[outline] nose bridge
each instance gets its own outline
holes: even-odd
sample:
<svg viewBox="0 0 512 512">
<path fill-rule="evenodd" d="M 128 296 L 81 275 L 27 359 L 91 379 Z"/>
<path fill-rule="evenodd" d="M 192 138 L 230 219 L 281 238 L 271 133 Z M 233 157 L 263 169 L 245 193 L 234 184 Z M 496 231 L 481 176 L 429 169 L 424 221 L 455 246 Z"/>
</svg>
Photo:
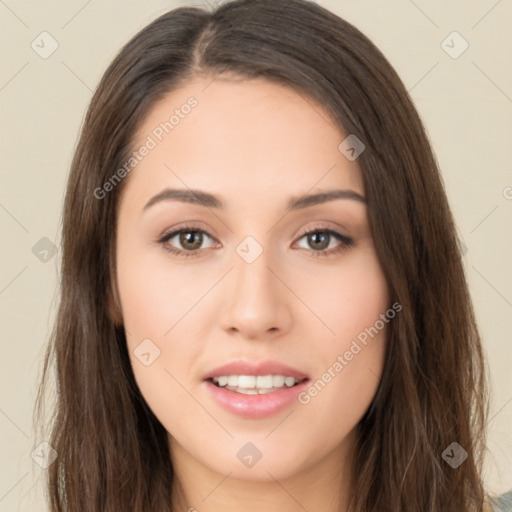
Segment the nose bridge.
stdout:
<svg viewBox="0 0 512 512">
<path fill-rule="evenodd" d="M 277 291 L 276 288 L 275 277 L 269 269 L 276 265 L 273 262 L 272 251 L 267 243 L 268 237 L 261 243 L 253 235 L 249 235 L 236 247 L 235 252 L 236 252 L 234 264 L 234 277 L 236 281 L 234 292 L 240 301 L 240 295 L 249 300 L 252 295 L 255 299 L 265 298 L 268 304 Z M 262 236 L 257 236 L 260 240 Z"/>
<path fill-rule="evenodd" d="M 233 254 L 233 270 L 230 277 L 235 281 L 229 289 L 230 296 L 227 301 L 223 316 L 223 328 L 239 330 L 245 337 L 253 337 L 268 330 L 283 327 L 283 321 L 287 318 L 286 311 L 286 299 L 282 284 L 274 274 L 277 265 L 271 249 L 265 246 L 270 237 L 265 237 L 261 244 L 254 235 L 245 237 L 235 248 L 235 254 Z M 260 240 L 263 235 L 257 235 Z"/>
</svg>

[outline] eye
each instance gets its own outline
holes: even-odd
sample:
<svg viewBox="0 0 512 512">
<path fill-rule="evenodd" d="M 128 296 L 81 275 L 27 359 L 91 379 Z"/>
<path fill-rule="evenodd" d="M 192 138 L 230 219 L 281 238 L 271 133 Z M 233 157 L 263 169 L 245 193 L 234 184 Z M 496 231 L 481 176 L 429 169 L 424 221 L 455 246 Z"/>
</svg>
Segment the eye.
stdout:
<svg viewBox="0 0 512 512">
<path fill-rule="evenodd" d="M 186 258 L 192 256 L 198 256 L 205 235 L 212 240 L 212 237 L 205 231 L 195 226 L 190 225 L 188 226 L 184 226 L 179 229 L 163 235 L 158 241 L 168 252 L 182 256 Z M 176 238 L 178 243 L 184 248 L 182 249 L 176 248 L 167 244 L 167 243 L 175 238 Z"/>
<path fill-rule="evenodd" d="M 198 256 L 201 252 L 202 246 L 205 236 L 213 241 L 213 237 L 203 230 L 196 226 L 188 225 L 165 234 L 157 241 L 166 251 L 186 258 Z M 352 239 L 334 230 L 322 226 L 318 226 L 310 230 L 305 232 L 300 236 L 298 240 L 306 239 L 306 243 L 314 249 L 305 248 L 315 257 L 322 256 L 328 256 L 339 253 L 351 247 L 354 243 Z M 338 245 L 332 248 L 332 242 L 338 240 Z M 176 238 L 176 241 L 171 246 L 169 242 Z M 176 248 L 175 244 L 179 244 L 183 248 Z"/>
<path fill-rule="evenodd" d="M 334 230 L 321 226 L 319 226 L 302 234 L 299 240 L 305 238 L 308 245 L 314 248 L 311 252 L 314 257 L 323 256 L 328 256 L 339 253 L 353 246 L 353 240 L 350 238 Z M 338 245 L 333 248 L 331 243 L 335 240 L 338 240 Z M 329 250 L 329 245 L 331 249 Z"/>
</svg>

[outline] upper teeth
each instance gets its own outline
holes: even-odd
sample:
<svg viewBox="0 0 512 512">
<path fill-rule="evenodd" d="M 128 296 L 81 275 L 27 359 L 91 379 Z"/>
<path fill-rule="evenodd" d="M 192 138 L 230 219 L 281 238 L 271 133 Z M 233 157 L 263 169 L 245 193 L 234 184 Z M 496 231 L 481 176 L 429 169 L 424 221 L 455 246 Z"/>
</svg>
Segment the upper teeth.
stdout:
<svg viewBox="0 0 512 512">
<path fill-rule="evenodd" d="M 255 388 L 270 389 L 274 387 L 278 388 L 284 385 L 290 387 L 301 381 L 299 381 L 293 377 L 280 375 L 253 376 L 243 375 L 231 375 L 225 376 L 214 377 L 212 380 L 220 386 L 222 387 L 226 386 L 253 389 Z"/>
</svg>

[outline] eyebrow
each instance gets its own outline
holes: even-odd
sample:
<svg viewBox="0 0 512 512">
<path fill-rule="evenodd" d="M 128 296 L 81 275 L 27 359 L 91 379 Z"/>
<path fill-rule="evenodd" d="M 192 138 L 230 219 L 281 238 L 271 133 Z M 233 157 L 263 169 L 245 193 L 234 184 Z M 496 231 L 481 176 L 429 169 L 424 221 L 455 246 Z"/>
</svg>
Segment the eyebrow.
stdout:
<svg viewBox="0 0 512 512">
<path fill-rule="evenodd" d="M 216 209 L 225 209 L 225 204 L 221 199 L 214 195 L 200 190 L 186 189 L 172 189 L 168 188 L 153 196 L 142 209 L 145 211 L 155 204 L 164 201 L 176 201 L 188 203 Z M 352 190 L 345 190 L 338 189 L 299 197 L 293 197 L 288 201 L 288 210 L 297 210 L 339 199 L 347 199 L 366 204 L 366 198 L 360 194 Z"/>
</svg>

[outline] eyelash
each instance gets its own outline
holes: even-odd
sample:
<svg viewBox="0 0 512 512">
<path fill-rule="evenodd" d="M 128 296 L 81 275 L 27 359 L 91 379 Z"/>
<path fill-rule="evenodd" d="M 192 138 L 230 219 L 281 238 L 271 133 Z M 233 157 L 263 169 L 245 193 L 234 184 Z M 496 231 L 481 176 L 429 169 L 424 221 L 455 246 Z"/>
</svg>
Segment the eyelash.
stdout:
<svg viewBox="0 0 512 512">
<path fill-rule="evenodd" d="M 328 257 L 342 252 L 353 246 L 354 241 L 350 238 L 338 232 L 324 226 L 316 226 L 310 230 L 302 233 L 298 239 L 299 240 L 306 236 L 306 235 L 318 233 L 325 233 L 339 240 L 341 243 L 335 250 L 331 249 L 330 250 L 326 249 L 318 251 L 310 250 L 313 257 Z M 165 243 L 177 235 L 184 232 L 197 232 L 202 233 L 213 239 L 213 237 L 207 232 L 194 225 L 186 225 L 169 233 L 165 233 L 157 242 L 159 244 L 168 252 L 184 258 L 195 257 L 199 256 L 201 250 L 187 251 L 170 247 Z"/>
</svg>

